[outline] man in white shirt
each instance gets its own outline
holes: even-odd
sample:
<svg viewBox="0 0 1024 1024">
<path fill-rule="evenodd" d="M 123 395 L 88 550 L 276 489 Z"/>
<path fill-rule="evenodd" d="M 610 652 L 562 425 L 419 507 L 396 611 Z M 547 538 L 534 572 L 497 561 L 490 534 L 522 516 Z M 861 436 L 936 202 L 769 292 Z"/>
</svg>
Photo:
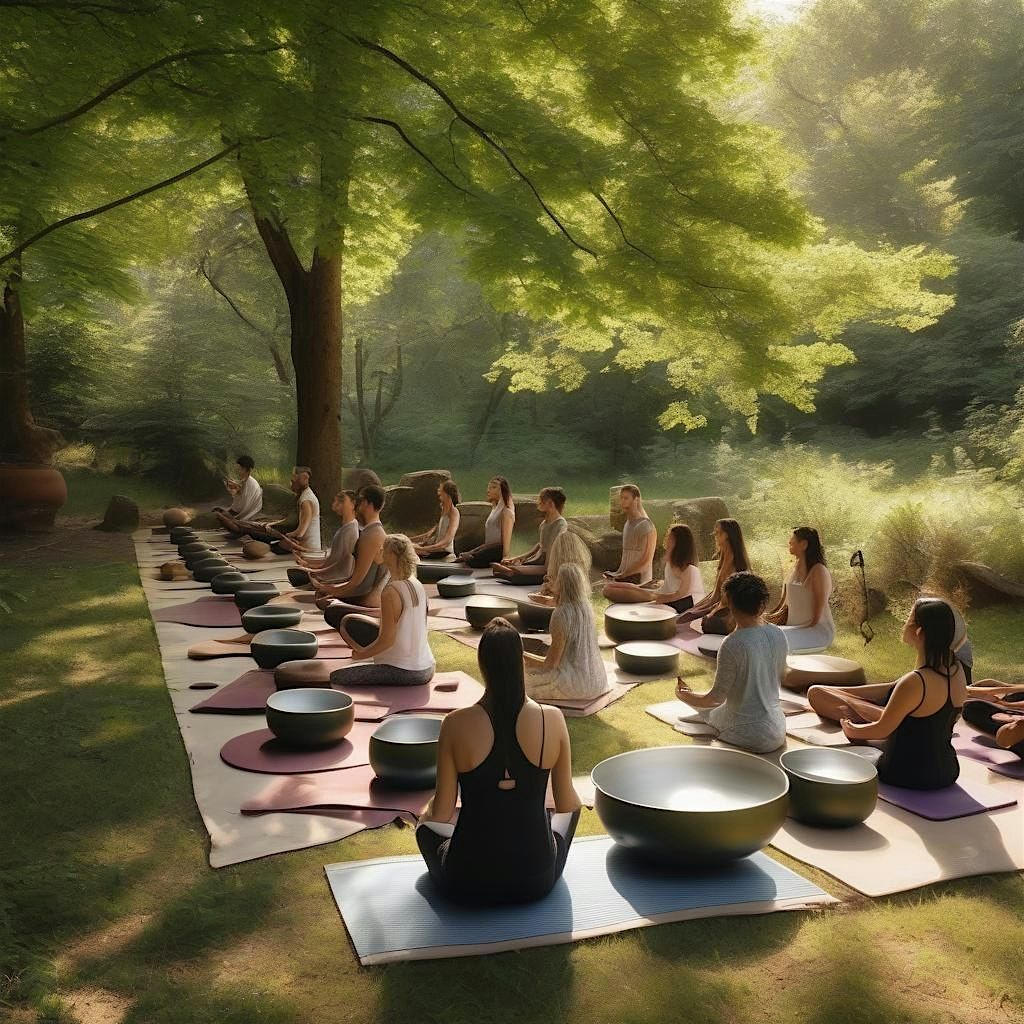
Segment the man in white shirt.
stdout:
<svg viewBox="0 0 1024 1024">
<path fill-rule="evenodd" d="M 251 456 L 242 454 L 236 461 L 239 471 L 239 481 L 225 479 L 225 486 L 234 499 L 229 509 L 215 508 L 214 510 L 222 526 L 231 533 L 240 534 L 246 532 L 244 525 L 254 521 L 262 510 L 263 500 L 262 487 L 252 474 L 255 464 Z"/>
</svg>

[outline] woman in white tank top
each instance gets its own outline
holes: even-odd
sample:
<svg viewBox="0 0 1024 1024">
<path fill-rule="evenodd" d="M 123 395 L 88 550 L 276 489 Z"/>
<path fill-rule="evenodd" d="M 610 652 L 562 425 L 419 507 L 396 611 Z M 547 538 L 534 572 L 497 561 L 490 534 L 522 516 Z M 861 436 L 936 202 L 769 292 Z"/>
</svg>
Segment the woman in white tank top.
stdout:
<svg viewBox="0 0 1024 1024">
<path fill-rule="evenodd" d="M 461 520 L 458 505 L 461 499 L 458 487 L 451 479 L 442 482 L 438 489 L 438 495 L 441 513 L 438 524 L 433 530 L 410 539 L 416 555 L 425 559 L 439 559 L 446 558 L 454 554 L 454 542 Z"/>
<path fill-rule="evenodd" d="M 342 618 L 338 633 L 352 647 L 354 664 L 331 673 L 331 682 L 344 688 L 361 685 L 424 685 L 433 677 L 436 663 L 429 644 L 427 626 L 427 596 L 415 573 L 417 560 L 412 543 L 406 535 L 396 534 L 386 538 L 377 559 L 390 574 L 391 581 L 382 592 L 380 620 L 359 614 L 349 614 Z"/>
<path fill-rule="evenodd" d="M 765 619 L 782 627 L 790 653 L 822 651 L 830 647 L 835 638 L 836 629 L 829 604 L 834 582 L 825 564 L 825 557 L 818 530 L 808 527 L 797 527 L 789 538 L 789 551 L 796 559 L 796 563 L 785 585 L 781 602 Z"/>
</svg>

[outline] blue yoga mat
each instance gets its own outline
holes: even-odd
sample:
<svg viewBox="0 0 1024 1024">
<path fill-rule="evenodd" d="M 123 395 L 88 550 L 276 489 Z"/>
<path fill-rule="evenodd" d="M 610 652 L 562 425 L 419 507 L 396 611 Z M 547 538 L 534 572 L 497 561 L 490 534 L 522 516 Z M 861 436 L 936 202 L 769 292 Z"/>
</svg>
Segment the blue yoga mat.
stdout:
<svg viewBox="0 0 1024 1024">
<path fill-rule="evenodd" d="M 330 865 L 325 868 L 331 890 L 362 964 L 471 955 L 550 944 L 688 918 L 765 913 L 837 902 L 816 885 L 761 853 L 708 872 L 665 870 L 639 860 L 604 836 L 575 839 L 562 878 L 546 899 L 532 905 L 473 910 L 453 905 L 436 892 L 421 857 L 398 857 Z"/>
</svg>

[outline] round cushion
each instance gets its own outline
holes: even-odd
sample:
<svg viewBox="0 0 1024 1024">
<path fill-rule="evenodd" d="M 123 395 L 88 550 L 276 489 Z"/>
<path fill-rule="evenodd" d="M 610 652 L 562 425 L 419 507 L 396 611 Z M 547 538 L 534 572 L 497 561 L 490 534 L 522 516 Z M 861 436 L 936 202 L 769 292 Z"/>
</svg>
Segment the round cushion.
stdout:
<svg viewBox="0 0 1024 1024">
<path fill-rule="evenodd" d="M 331 683 L 331 669 L 326 661 L 315 659 L 310 660 L 290 661 L 278 665 L 274 670 L 274 679 L 275 687 L 279 690 L 308 687 L 329 687 Z"/>
<path fill-rule="evenodd" d="M 268 604 L 249 609 L 242 614 L 242 626 L 246 633 L 254 634 L 267 630 L 279 628 L 284 629 L 298 625 L 302 618 L 303 613 L 301 609 L 282 605 L 272 605 Z"/>
<path fill-rule="evenodd" d="M 184 526 L 190 522 L 190 516 L 184 509 L 178 508 L 171 508 L 164 511 L 162 518 L 164 524 L 167 528 Z"/>
<path fill-rule="evenodd" d="M 267 557 L 271 552 L 270 545 L 264 542 L 258 541 L 247 541 L 242 546 L 242 553 L 245 558 L 251 560 L 257 560 Z"/>
<path fill-rule="evenodd" d="M 784 687 L 794 691 L 803 692 L 813 685 L 833 685 L 844 686 L 865 684 L 866 680 L 863 667 L 853 660 L 821 654 L 791 655 L 787 657 L 787 668 L 783 682 Z"/>
</svg>

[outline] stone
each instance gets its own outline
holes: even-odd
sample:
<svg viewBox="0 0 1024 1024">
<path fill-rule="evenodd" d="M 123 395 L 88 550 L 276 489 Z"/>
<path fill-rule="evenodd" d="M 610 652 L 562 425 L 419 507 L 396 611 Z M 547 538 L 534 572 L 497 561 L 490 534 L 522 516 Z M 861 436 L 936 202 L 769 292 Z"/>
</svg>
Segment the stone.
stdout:
<svg viewBox="0 0 1024 1024">
<path fill-rule="evenodd" d="M 492 509 L 490 502 L 486 501 L 468 501 L 459 504 L 460 522 L 455 541 L 455 552 L 458 554 L 476 547 L 484 543 L 485 537 L 485 523 Z"/>
<path fill-rule="evenodd" d="M 530 545 L 537 542 L 539 535 L 538 530 L 543 516 L 537 508 L 537 495 L 513 495 L 513 500 L 516 516 L 514 532 L 528 539 Z"/>
<path fill-rule="evenodd" d="M 613 571 L 618 568 L 621 560 L 622 548 L 622 533 L 611 529 L 606 529 L 600 533 L 594 533 L 570 519 L 568 528 L 582 540 L 590 552 L 592 559 L 593 569 L 598 572 Z"/>
<path fill-rule="evenodd" d="M 342 489 L 357 491 L 364 486 L 372 485 L 381 486 L 382 482 L 378 474 L 368 467 L 353 467 L 344 472 L 342 482 Z"/>
<path fill-rule="evenodd" d="M 169 528 L 188 525 L 190 519 L 190 515 L 186 510 L 179 508 L 170 508 L 165 510 L 162 516 L 163 523 L 165 527 Z"/>
<path fill-rule="evenodd" d="M 382 511 L 382 518 L 390 529 L 395 529 L 412 534 L 424 531 L 437 524 L 440 514 L 437 490 L 441 483 L 452 478 L 448 470 L 428 470 L 403 475 L 398 484 L 385 488 L 385 505 Z"/>
<path fill-rule="evenodd" d="M 183 563 L 179 561 L 171 561 L 162 564 L 159 569 L 160 578 L 167 581 L 186 580 L 189 578 L 189 574 Z"/>
<path fill-rule="evenodd" d="M 263 506 L 259 518 L 272 520 L 285 516 L 296 517 L 296 495 L 288 488 L 272 483 L 263 485 Z M 330 505 L 330 498 L 324 503 L 322 496 L 318 495 L 321 499 L 321 506 Z"/>
<path fill-rule="evenodd" d="M 140 518 L 139 507 L 134 501 L 124 495 L 113 495 L 110 500 L 101 523 L 97 525 L 95 529 L 110 532 L 130 532 L 136 530 L 139 526 Z"/>
<path fill-rule="evenodd" d="M 713 534 L 714 525 L 717 520 L 731 517 L 728 508 L 724 500 L 719 497 L 698 497 L 700 498 L 673 500 L 671 507 L 672 513 L 670 521 L 684 523 L 690 527 L 695 537 L 699 557 L 702 561 L 714 558 L 715 546 Z"/>
</svg>

